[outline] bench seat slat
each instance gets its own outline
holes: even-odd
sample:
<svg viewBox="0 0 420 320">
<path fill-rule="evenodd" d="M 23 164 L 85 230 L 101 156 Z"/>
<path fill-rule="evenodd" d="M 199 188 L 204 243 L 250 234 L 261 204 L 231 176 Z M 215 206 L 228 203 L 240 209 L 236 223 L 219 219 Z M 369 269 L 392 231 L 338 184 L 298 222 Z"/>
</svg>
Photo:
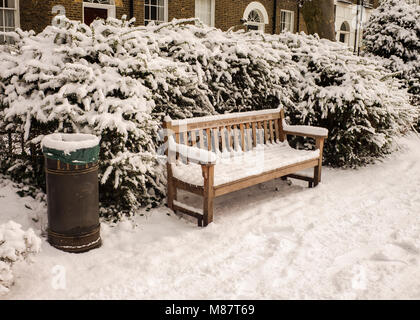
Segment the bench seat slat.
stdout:
<svg viewBox="0 0 420 320">
<path fill-rule="evenodd" d="M 212 150 L 211 135 L 211 130 L 210 128 L 206 128 L 206 142 L 208 151 L 211 151 Z"/>
<path fill-rule="evenodd" d="M 190 131 L 191 141 L 191 146 L 195 147 L 197 142 L 196 140 L 197 140 L 196 134 L 195 130 L 191 130 L 193 131 Z"/>
<path fill-rule="evenodd" d="M 256 123 L 254 122 L 252 122 L 252 134 L 253 144 L 252 144 L 254 148 L 257 144 L 257 140 L 256 129 Z"/>
<path fill-rule="evenodd" d="M 280 141 L 280 133 L 279 129 L 278 120 L 274 120 L 275 132 L 275 139 L 276 141 Z"/>
<path fill-rule="evenodd" d="M 212 130 L 212 134 L 214 145 L 214 149 L 213 151 L 217 153 L 218 153 L 220 149 L 219 142 L 219 128 L 217 128 Z"/>
<path fill-rule="evenodd" d="M 221 127 L 220 130 L 221 141 L 222 147 L 222 153 L 227 152 L 226 141 L 227 137 L 226 135 L 227 131 L 225 127 Z"/>
<path fill-rule="evenodd" d="M 246 151 L 245 142 L 245 141 L 244 124 L 242 123 L 239 125 L 240 129 L 240 133 L 239 131 L 241 142 L 240 144 L 241 150 Z"/>
<path fill-rule="evenodd" d="M 229 151 L 232 151 L 232 144 L 233 146 L 232 137 L 232 130 L 231 126 L 227 126 L 227 133 L 228 145 Z"/>
<path fill-rule="evenodd" d="M 221 185 L 215 186 L 215 197 L 216 197 L 252 186 L 261 183 L 285 176 L 286 176 L 294 172 L 302 170 L 316 166 L 318 162 L 318 159 L 313 159 L 304 161 L 300 163 L 294 164 L 258 174 Z"/>
<path fill-rule="evenodd" d="M 204 136 L 203 131 L 201 128 L 199 131 L 198 129 L 199 137 L 199 147 L 200 149 L 204 149 Z"/>
<path fill-rule="evenodd" d="M 238 125 L 249 122 L 261 121 L 270 120 L 274 120 L 279 118 L 279 114 L 274 113 L 270 114 L 248 117 L 238 118 L 234 119 L 222 120 L 215 120 L 203 122 L 191 123 L 186 123 L 177 125 L 173 125 L 172 130 L 175 132 L 189 131 L 194 130 L 210 128 L 220 126 L 231 126 Z"/>
<path fill-rule="evenodd" d="M 265 121 L 267 120 L 263 121 L 264 127 L 264 143 L 267 144 L 269 143 L 268 134 L 268 130 L 267 121 Z"/>
<path fill-rule="evenodd" d="M 241 149 L 240 140 L 239 141 L 241 135 L 240 130 L 235 126 L 234 125 L 233 131 L 233 135 L 234 135 L 233 139 L 234 143 L 234 149 L 235 151 L 239 151 L 243 149 Z"/>
<path fill-rule="evenodd" d="M 278 118 L 281 110 L 281 107 L 276 109 L 269 109 L 257 111 L 244 112 L 227 114 L 221 114 L 217 115 L 194 118 L 178 120 L 171 120 L 171 125 L 172 129 L 176 132 L 183 131 L 190 131 L 191 129 L 208 128 L 218 126 L 218 124 L 226 126 L 229 125 L 237 125 L 237 124 L 255 121 L 260 121 L 266 119 L 274 119 Z"/>
<path fill-rule="evenodd" d="M 281 144 L 274 144 L 267 147 L 257 146 L 257 148 L 226 159 L 219 157 L 215 165 L 214 186 L 225 184 L 250 176 L 277 169 L 309 160 L 317 160 L 314 162 L 318 163 L 319 154 L 319 150 L 311 151 L 293 149 L 286 143 Z M 172 165 L 172 169 L 174 177 L 189 184 L 199 186 L 203 186 L 203 179 L 200 165 L 193 163 L 187 165 L 183 164 Z"/>
<path fill-rule="evenodd" d="M 269 126 L 270 139 L 271 143 L 275 143 L 274 133 L 273 128 L 273 120 L 269 120 L 268 122 Z"/>
</svg>

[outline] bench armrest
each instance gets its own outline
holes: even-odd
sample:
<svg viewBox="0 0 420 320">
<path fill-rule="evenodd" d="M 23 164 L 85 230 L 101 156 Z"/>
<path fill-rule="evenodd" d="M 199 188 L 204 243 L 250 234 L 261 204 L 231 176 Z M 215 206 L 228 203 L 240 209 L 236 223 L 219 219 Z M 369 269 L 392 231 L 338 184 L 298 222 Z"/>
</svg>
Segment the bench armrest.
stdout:
<svg viewBox="0 0 420 320">
<path fill-rule="evenodd" d="M 209 151 L 202 149 L 181 144 L 176 143 L 173 137 L 171 135 L 168 139 L 168 161 L 170 161 L 170 153 L 178 153 L 189 161 L 195 162 L 206 165 L 216 164 L 217 157 L 215 153 L 211 151 Z"/>
<path fill-rule="evenodd" d="M 304 136 L 316 138 L 327 138 L 328 134 L 328 129 L 320 127 L 309 126 L 301 125 L 287 125 L 284 121 L 283 123 L 283 130 L 285 134 L 301 136 Z"/>
</svg>

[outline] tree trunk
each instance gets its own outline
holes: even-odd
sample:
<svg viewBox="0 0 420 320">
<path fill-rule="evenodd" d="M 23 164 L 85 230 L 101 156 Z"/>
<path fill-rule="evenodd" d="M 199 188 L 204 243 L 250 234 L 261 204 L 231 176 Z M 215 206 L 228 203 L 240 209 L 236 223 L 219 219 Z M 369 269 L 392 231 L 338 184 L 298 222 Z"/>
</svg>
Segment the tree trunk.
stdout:
<svg viewBox="0 0 420 320">
<path fill-rule="evenodd" d="M 306 1 L 302 8 L 302 14 L 306 23 L 309 34 L 313 34 L 317 33 L 321 38 L 325 38 L 330 40 L 335 41 L 335 28 L 334 5 L 334 0 L 313 0 L 311 1 Z"/>
</svg>

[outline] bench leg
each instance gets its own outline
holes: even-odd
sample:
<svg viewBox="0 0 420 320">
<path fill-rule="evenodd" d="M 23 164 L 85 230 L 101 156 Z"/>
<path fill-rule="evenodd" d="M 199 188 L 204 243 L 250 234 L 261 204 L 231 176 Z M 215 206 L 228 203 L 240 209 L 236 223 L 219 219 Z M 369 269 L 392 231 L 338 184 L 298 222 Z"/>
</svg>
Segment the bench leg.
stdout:
<svg viewBox="0 0 420 320">
<path fill-rule="evenodd" d="M 313 186 L 316 187 L 321 181 L 321 173 L 322 165 L 319 165 L 314 168 L 314 181 Z M 311 186 L 311 183 L 310 184 Z"/>
<path fill-rule="evenodd" d="M 173 210 L 173 203 L 177 198 L 177 192 L 175 184 L 173 178 L 172 174 L 172 170 L 170 164 L 168 164 L 167 169 L 167 204 L 170 209 Z"/>
<path fill-rule="evenodd" d="M 203 217 L 197 219 L 198 221 L 198 227 L 203 227 Z"/>
<path fill-rule="evenodd" d="M 204 197 L 203 220 L 203 226 L 206 226 L 213 221 L 213 205 L 214 199 L 205 195 Z"/>
<path fill-rule="evenodd" d="M 316 148 L 320 150 L 320 154 L 318 162 L 318 164 L 314 169 L 314 187 L 316 187 L 321 181 L 321 174 L 322 166 L 323 152 L 324 142 L 324 138 L 320 138 L 316 139 Z"/>
<path fill-rule="evenodd" d="M 213 187 L 214 183 L 214 166 L 212 165 L 210 166 L 202 166 L 202 170 L 204 181 L 203 207 L 203 225 L 204 227 L 213 221 L 213 213 L 214 191 Z"/>
</svg>

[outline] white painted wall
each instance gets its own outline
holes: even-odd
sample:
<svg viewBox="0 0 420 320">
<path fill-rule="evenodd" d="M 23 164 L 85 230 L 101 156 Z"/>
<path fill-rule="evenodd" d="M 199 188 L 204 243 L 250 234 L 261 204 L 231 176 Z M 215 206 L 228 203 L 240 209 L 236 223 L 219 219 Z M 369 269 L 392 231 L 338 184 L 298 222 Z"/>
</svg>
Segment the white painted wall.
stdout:
<svg viewBox="0 0 420 320">
<path fill-rule="evenodd" d="M 345 20 L 349 25 L 350 27 L 350 33 L 347 40 L 347 44 L 353 51 L 355 48 L 355 37 L 357 18 L 357 5 L 350 3 L 346 3 L 335 0 L 336 10 L 336 18 L 335 22 L 336 38 L 339 42 L 340 27 Z M 359 6 L 359 20 L 358 37 L 359 39 L 356 46 L 356 51 L 361 42 L 362 35 L 363 29 L 363 25 L 367 22 L 369 17 L 373 10 L 365 7 Z"/>
</svg>

